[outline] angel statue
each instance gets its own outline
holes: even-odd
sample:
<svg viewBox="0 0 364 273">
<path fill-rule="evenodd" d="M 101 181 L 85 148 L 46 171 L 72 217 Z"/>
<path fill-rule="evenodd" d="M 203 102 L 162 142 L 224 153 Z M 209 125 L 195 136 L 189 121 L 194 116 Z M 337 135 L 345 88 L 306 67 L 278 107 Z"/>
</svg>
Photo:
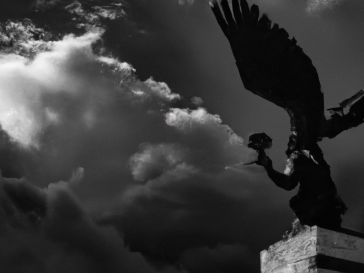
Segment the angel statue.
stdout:
<svg viewBox="0 0 364 273">
<path fill-rule="evenodd" d="M 353 96 L 341 102 L 339 107 L 331 108 L 326 118 L 324 108 L 324 99 L 317 72 L 310 59 L 297 44 L 295 38 L 290 38 L 287 32 L 276 24 L 272 24 L 269 18 L 264 13 L 261 17 L 257 4 L 249 6 L 246 0 L 231 0 L 231 8 L 228 0 L 213 0 L 210 5 L 218 23 L 229 42 L 243 83 L 246 89 L 286 110 L 290 118 L 291 132 L 286 153 L 288 160 L 283 173 L 277 171 L 273 168 L 272 161 L 265 153 L 264 149 L 269 148 L 272 140 L 264 133 L 251 135 L 248 146 L 256 150 L 258 154 L 257 164 L 264 167 L 270 179 L 279 187 L 288 191 L 292 190 L 299 185 L 298 193 L 290 200 L 290 206 L 296 215 L 301 225 L 316 225 L 332 229 L 339 229 L 341 225 L 341 217 L 347 209 L 343 201 L 338 195 L 336 187 L 330 175 L 330 167 L 326 161 L 318 144 L 323 138 L 332 138 L 347 129 L 357 126 L 364 121 L 364 91 L 360 91 Z"/>
</svg>

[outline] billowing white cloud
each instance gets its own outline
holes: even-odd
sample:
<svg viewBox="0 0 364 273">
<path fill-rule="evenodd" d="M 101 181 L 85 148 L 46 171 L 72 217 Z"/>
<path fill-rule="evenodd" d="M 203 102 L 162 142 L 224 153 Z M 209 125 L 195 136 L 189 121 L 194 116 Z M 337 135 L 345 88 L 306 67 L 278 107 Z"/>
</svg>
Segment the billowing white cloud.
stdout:
<svg viewBox="0 0 364 273">
<path fill-rule="evenodd" d="M 0 55 L 0 96 L 1 100 L 0 104 L 0 124 L 13 140 L 27 147 L 33 146 L 37 147 L 39 143 L 38 137 L 45 127 L 59 121 L 59 117 L 56 110 L 50 108 L 43 104 L 42 99 L 43 95 L 61 92 L 69 92 L 75 94 L 79 93 L 80 89 L 80 85 L 84 84 L 81 79 L 72 76 L 72 72 L 67 69 L 67 61 L 76 56 L 81 60 L 85 58 L 79 55 L 83 55 L 87 59 L 87 55 L 92 55 L 90 46 L 100 35 L 96 33 L 90 33 L 81 37 L 74 37 L 70 36 L 61 41 L 48 43 L 44 42 L 49 50 L 38 54 L 33 61 L 19 55 L 10 54 Z"/>
<path fill-rule="evenodd" d="M 152 100 L 169 102 L 179 98 L 179 95 L 173 93 L 165 83 L 157 82 L 151 78 L 143 82 L 133 77 L 134 70 L 129 64 L 120 62 L 112 57 L 98 56 L 93 52 L 92 45 L 100 39 L 101 32 L 91 32 L 79 37 L 70 35 L 59 41 L 43 42 L 43 51 L 35 55 L 33 59 L 14 54 L 4 54 L 0 56 L 0 99 L 0 124 L 13 140 L 26 147 L 40 147 L 39 138 L 47 127 L 63 122 L 62 109 L 57 109 L 47 104 L 44 98 L 63 94 L 80 101 L 79 107 L 84 109 L 79 114 L 87 125 L 91 125 L 96 117 L 94 106 L 95 101 L 104 101 L 123 92 L 120 96 L 129 96 L 131 101 L 133 96 L 136 101 Z"/>
<path fill-rule="evenodd" d="M 243 145 L 243 139 L 235 133 L 233 131 L 229 126 L 223 123 L 219 115 L 215 115 L 208 112 L 205 108 L 200 107 L 194 110 L 175 108 L 171 108 L 165 115 L 166 124 L 174 128 L 184 136 L 184 140 L 193 152 L 194 156 L 193 158 L 199 158 L 200 164 L 208 166 L 209 170 L 214 169 L 219 170 L 227 165 L 249 160 L 247 159 L 255 153 Z"/>
</svg>

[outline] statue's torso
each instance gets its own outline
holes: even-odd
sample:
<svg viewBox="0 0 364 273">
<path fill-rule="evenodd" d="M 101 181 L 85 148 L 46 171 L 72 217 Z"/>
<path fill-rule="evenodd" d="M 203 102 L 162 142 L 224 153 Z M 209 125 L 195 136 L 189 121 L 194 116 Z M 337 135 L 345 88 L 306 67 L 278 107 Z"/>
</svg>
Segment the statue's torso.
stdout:
<svg viewBox="0 0 364 273">
<path fill-rule="evenodd" d="M 330 171 L 330 167 L 326 163 L 319 159 L 314 157 L 309 151 L 294 151 L 287 160 L 285 174 L 290 175 L 294 175 L 298 179 L 299 185 L 299 190 L 298 194 L 303 197 L 310 198 L 316 198 L 321 195 L 328 194 L 336 194 L 336 188 L 334 183 L 331 178 Z"/>
<path fill-rule="evenodd" d="M 290 205 L 302 223 L 311 225 L 316 224 L 323 226 L 340 226 L 341 220 L 341 216 L 347 209 L 344 203 L 337 194 L 336 186 L 335 185 L 331 178 L 330 172 L 330 168 L 323 158 L 313 156 L 309 151 L 295 151 L 288 157 L 285 173 L 298 181 L 299 185 L 298 193 L 290 201 Z"/>
</svg>

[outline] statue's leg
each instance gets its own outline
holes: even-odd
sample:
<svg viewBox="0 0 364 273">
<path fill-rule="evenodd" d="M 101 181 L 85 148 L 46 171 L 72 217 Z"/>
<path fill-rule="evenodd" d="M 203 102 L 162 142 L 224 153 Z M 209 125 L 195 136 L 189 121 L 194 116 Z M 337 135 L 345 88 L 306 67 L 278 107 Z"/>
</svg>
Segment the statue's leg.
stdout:
<svg viewBox="0 0 364 273">
<path fill-rule="evenodd" d="M 341 217 L 347 209 L 344 203 L 337 194 L 332 193 L 318 199 L 317 206 L 317 213 L 315 222 L 316 222 L 318 226 L 335 229 L 341 227 L 342 217 Z"/>
<path fill-rule="evenodd" d="M 315 225 L 326 228 L 332 229 L 336 229 L 341 227 L 341 216 L 345 211 L 345 205 L 339 203 L 335 196 L 329 196 L 322 198 L 310 199 L 306 199 L 296 194 L 290 201 L 290 206 L 296 215 L 302 225 L 314 226 Z"/>
</svg>

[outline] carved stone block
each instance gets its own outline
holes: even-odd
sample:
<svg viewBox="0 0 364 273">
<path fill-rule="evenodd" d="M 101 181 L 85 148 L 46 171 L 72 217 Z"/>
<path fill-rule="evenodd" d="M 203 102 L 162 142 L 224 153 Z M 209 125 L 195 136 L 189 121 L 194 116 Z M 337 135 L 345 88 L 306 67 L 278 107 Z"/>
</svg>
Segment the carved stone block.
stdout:
<svg viewBox="0 0 364 273">
<path fill-rule="evenodd" d="M 270 246 L 267 250 L 263 250 L 260 255 L 261 259 L 261 273 L 359 273 L 364 272 L 364 235 L 351 231 L 343 229 L 339 231 L 334 231 L 314 226 L 312 227 L 307 227 L 302 231 L 296 235 L 285 240 L 280 241 Z"/>
</svg>

